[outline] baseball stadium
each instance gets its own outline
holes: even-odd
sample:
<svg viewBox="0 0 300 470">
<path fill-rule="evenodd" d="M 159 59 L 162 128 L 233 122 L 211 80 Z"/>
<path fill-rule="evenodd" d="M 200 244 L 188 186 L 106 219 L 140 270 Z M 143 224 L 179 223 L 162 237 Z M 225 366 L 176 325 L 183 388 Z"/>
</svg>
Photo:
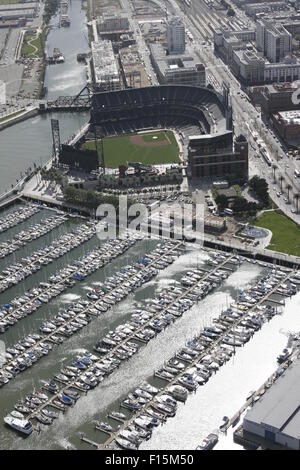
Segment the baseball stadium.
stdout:
<svg viewBox="0 0 300 470">
<path fill-rule="evenodd" d="M 187 141 L 189 136 L 222 132 L 226 130 L 226 107 L 223 96 L 211 89 L 182 85 L 164 85 L 142 88 L 126 89 L 117 91 L 95 92 L 91 100 L 91 115 L 89 128 L 85 134 L 76 144 L 72 151 L 67 146 L 63 146 L 60 161 L 70 164 L 77 159 L 77 166 L 83 167 L 89 170 L 101 165 L 102 157 L 107 168 L 116 168 L 121 165 L 126 165 L 130 162 L 139 162 L 152 165 L 170 163 L 179 163 L 179 137 L 183 142 Z"/>
</svg>

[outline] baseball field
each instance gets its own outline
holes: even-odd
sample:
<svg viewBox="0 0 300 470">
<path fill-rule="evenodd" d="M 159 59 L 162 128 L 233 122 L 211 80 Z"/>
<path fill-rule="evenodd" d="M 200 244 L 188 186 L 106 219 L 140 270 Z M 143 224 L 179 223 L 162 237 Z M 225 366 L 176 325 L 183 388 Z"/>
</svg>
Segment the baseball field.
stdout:
<svg viewBox="0 0 300 470">
<path fill-rule="evenodd" d="M 103 142 L 105 162 L 106 167 L 111 168 L 116 168 L 120 165 L 130 162 L 139 162 L 145 164 L 153 164 L 176 163 L 178 162 L 179 149 L 174 135 L 172 131 L 154 131 L 149 133 L 137 134 L 133 134 L 121 136 L 105 138 Z M 83 148 L 90 149 L 95 149 L 95 140 L 84 143 Z M 99 147 L 99 152 L 100 154 L 100 145 Z"/>
</svg>

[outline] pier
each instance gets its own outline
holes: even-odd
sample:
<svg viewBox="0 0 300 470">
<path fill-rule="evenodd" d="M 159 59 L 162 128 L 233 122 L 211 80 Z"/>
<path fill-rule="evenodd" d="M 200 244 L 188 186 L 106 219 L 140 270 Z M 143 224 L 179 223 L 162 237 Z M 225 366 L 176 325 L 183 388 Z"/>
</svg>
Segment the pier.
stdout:
<svg viewBox="0 0 300 470">
<path fill-rule="evenodd" d="M 89 310 L 103 301 L 103 297 L 100 297 L 98 300 L 90 302 L 89 306 L 80 311 L 74 316 L 67 320 L 54 331 L 50 333 L 44 334 L 41 340 L 37 341 L 31 348 L 26 349 L 26 353 L 33 352 L 35 348 L 39 346 L 45 342 L 54 342 L 52 337 L 57 334 L 62 336 L 62 330 L 67 326 L 71 324 L 79 315 L 86 314 L 90 316 L 91 314 Z M 182 242 L 180 242 L 176 245 L 175 245 L 166 252 L 166 255 L 171 254 L 175 251 L 182 249 Z M 157 262 L 155 258 L 152 262 L 145 266 L 142 264 L 138 272 L 141 273 L 149 268 Z M 5 367 L 9 366 L 14 363 L 17 358 L 23 356 L 24 352 L 21 352 L 18 356 L 14 356 L 11 361 L 6 362 Z M 86 391 L 83 389 L 78 387 L 75 383 L 78 379 L 77 376 L 73 383 L 72 388 L 75 388 L 81 391 Z M 56 378 L 54 380 L 64 385 L 69 387 L 70 383 L 62 381 Z M 128 338 L 124 340 L 124 344 L 129 340 Z M 116 349 L 121 345 L 119 345 L 114 349 Z M 112 307 L 110 306 L 108 309 Z"/>
<path fill-rule="evenodd" d="M 168 309 L 173 304 L 184 297 L 187 293 L 193 289 L 199 282 L 203 281 L 211 274 L 217 270 L 222 268 L 222 266 L 228 262 L 233 255 L 229 257 L 217 266 L 214 267 L 211 272 L 204 275 L 200 280 L 196 281 L 191 287 L 186 290 L 181 294 L 170 304 L 164 309 L 160 311 L 155 314 L 144 324 L 139 327 L 130 335 L 120 342 L 107 353 L 98 358 L 100 362 L 112 356 L 111 355 L 118 349 L 123 345 L 135 339 L 135 335 L 145 329 L 148 325 L 151 322 L 160 315 L 164 311 Z M 62 391 L 61 389 L 59 392 L 54 394 L 49 400 L 49 401 L 44 403 L 31 413 L 28 417 L 28 419 L 31 419 L 43 409 L 53 402 L 54 400 L 58 398 Z M 67 390 L 74 388 L 74 385 L 82 375 L 94 368 L 93 362 L 89 367 L 77 375 L 75 379 L 69 382 L 64 388 L 67 394 Z M 177 249 L 174 247 L 171 251 Z M 181 241 L 178 245 L 182 245 Z"/>
<path fill-rule="evenodd" d="M 53 230 L 61 225 L 68 220 L 68 215 L 62 215 L 64 216 L 50 217 L 42 220 L 38 223 L 28 229 L 24 230 L 20 233 L 16 234 L 12 239 L 0 242 L 0 258 L 2 259 L 14 252 L 25 246 L 35 240 L 36 240 L 49 233 Z"/>
<path fill-rule="evenodd" d="M 123 430 L 133 423 L 133 421 L 141 415 L 147 413 L 148 408 L 153 404 L 158 397 L 165 394 L 168 387 L 177 383 L 179 378 L 183 376 L 185 372 L 185 368 L 174 377 L 174 378 L 167 382 L 167 386 L 163 388 L 137 412 L 119 428 L 116 432 L 111 434 L 104 444 L 98 444 L 97 450 L 107 449 L 112 443 L 119 432 Z M 238 326 L 244 318 L 244 314 L 231 325 L 228 328 L 218 339 L 214 341 L 207 347 L 205 351 L 200 353 L 189 363 L 189 367 L 196 365 L 202 358 L 208 354 L 220 344 L 233 327 Z M 251 308 L 254 309 L 261 305 L 268 300 L 269 296 L 273 294 L 280 285 L 290 279 L 295 271 L 291 271 L 285 276 L 284 280 L 280 280 L 277 285 L 258 301 L 256 305 Z M 238 419 L 239 412 L 229 421 L 228 426 L 224 427 L 225 431 L 235 421 Z M 244 406 L 245 408 L 250 404 L 254 397 L 251 397 Z M 249 313 L 250 309 L 245 313 L 245 314 Z M 263 386 L 258 390 L 261 391 Z"/>
<path fill-rule="evenodd" d="M 265 381 L 253 394 L 229 420 L 227 424 L 223 427 L 223 431 L 225 434 L 230 427 L 235 427 L 239 421 L 241 416 L 249 406 L 253 406 L 255 398 L 259 397 L 264 393 L 266 388 L 273 385 L 274 381 L 279 377 L 279 372 L 284 369 L 290 366 L 294 360 L 298 358 L 299 353 L 299 349 L 296 347 L 292 355 L 292 356 L 278 366 L 278 367 Z M 243 440 L 238 437 L 237 441 L 243 444 Z M 240 427 L 234 432 L 239 434 Z"/>
</svg>

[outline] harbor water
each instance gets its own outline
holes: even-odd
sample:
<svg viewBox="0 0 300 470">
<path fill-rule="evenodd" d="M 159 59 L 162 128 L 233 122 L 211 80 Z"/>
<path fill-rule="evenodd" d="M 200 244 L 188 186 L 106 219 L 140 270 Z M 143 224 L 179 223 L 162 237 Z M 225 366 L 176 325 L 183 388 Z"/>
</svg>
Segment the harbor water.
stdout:
<svg viewBox="0 0 300 470">
<path fill-rule="evenodd" d="M 61 138 L 62 143 L 68 139 L 89 120 L 89 112 L 81 113 L 56 113 L 37 116 L 5 129 L 0 132 L 1 171 L 0 176 L 0 194 L 11 187 L 25 170 L 34 164 L 40 165 L 48 161 L 51 156 L 52 150 L 51 118 L 59 119 Z M 71 24 L 69 28 L 57 28 L 58 14 L 51 23 L 51 29 L 48 35 L 46 49 L 50 55 L 55 47 L 59 48 L 65 57 L 65 63 L 47 66 L 45 78 L 45 85 L 48 90 L 46 98 L 51 99 L 68 95 L 77 95 L 86 83 L 86 73 L 85 66 L 77 62 L 77 53 L 88 51 L 88 32 L 86 22 L 86 12 L 82 9 L 81 0 L 74 0 L 70 2 L 69 13 Z"/>
<path fill-rule="evenodd" d="M 118 325 L 126 321 L 144 298 L 152 298 L 156 290 L 169 285 L 178 280 L 191 268 L 206 266 L 207 252 L 196 250 L 183 255 L 172 265 L 160 272 L 158 276 L 132 294 L 60 345 L 53 347 L 53 351 L 0 390 L 0 448 L 36 449 L 91 448 L 80 441 L 79 434 L 83 432 L 89 438 L 102 443 L 107 437 L 94 429 L 94 419 L 105 419 L 110 411 L 119 409 L 120 399 L 146 379 L 155 386 L 162 386 L 164 382 L 153 377 L 153 372 L 160 367 L 182 346 L 205 326 L 209 325 L 237 296 L 239 289 L 253 284 L 265 273 L 265 268 L 245 262 L 232 273 L 220 286 L 152 340 L 96 388 L 80 398 L 76 405 L 58 418 L 51 427 L 43 427 L 41 434 L 35 433 L 25 439 L 16 435 L 2 424 L 2 417 L 13 408 L 14 404 L 35 389 L 40 389 L 40 381 L 48 379 L 73 360 L 74 356 L 87 349 L 91 351 L 95 343 Z M 232 416 L 244 402 L 249 391 L 257 388 L 275 369 L 277 356 L 286 345 L 289 332 L 300 330 L 300 318 L 298 314 L 300 303 L 300 293 L 287 302 L 281 314 L 276 316 L 262 327 L 244 347 L 238 348 L 236 354 L 205 385 L 189 396 L 187 402 L 179 405 L 176 416 L 154 431 L 151 439 L 143 443 L 141 449 L 194 449 L 203 437 L 218 428 L 224 415 Z M 157 242 L 144 240 L 105 267 L 99 270 L 14 326 L 0 338 L 10 345 L 31 332 L 37 332 L 40 324 L 54 316 L 59 309 L 85 296 L 89 288 L 95 286 L 121 267 L 136 261 L 142 254 L 150 251 Z M 28 278 L 26 288 L 33 287 L 39 280 L 44 280 L 60 266 L 69 263 L 100 242 L 95 238 Z M 71 229 L 69 224 L 81 223 L 75 220 L 64 224 L 51 233 L 27 246 L 27 255 L 55 237 L 55 231 L 62 233 Z M 24 291 L 25 287 L 19 284 L 2 295 L 7 301 Z M 37 220 L 50 212 L 45 209 L 35 217 Z"/>
<path fill-rule="evenodd" d="M 152 279 L 134 292 L 59 345 L 55 345 L 50 353 L 0 389 L 0 449 L 92 449 L 80 440 L 80 433 L 97 442 L 104 442 L 107 437 L 94 429 L 94 420 L 107 420 L 107 414 L 113 410 L 119 410 L 120 401 L 144 380 L 160 387 L 166 383 L 152 374 L 159 368 L 204 327 L 212 324 L 213 320 L 237 298 L 239 290 L 255 284 L 266 272 L 266 267 L 244 261 L 242 265 L 235 268 L 226 280 L 148 343 L 140 348 L 139 352 L 124 363 L 97 387 L 81 397 L 75 405 L 63 414 L 49 427 L 42 426 L 41 433 L 34 432 L 27 438 L 21 437 L 3 424 L 3 417 L 12 410 L 15 404 L 36 389 L 40 389 L 42 380 L 47 380 L 71 362 L 76 355 L 87 349 L 92 352 L 95 343 L 118 325 L 127 321 L 144 299 L 153 298 L 157 290 L 179 281 L 190 268 L 207 268 L 208 253 L 203 250 L 189 248 L 187 252 Z M 300 292 L 286 302 L 280 313 L 268 322 L 215 373 L 207 383 L 188 396 L 186 404 L 179 404 L 176 416 L 154 430 L 152 438 L 141 445 L 140 449 L 195 449 L 204 437 L 219 428 L 224 415 L 231 417 L 243 405 L 250 390 L 258 388 L 277 367 L 276 358 L 286 345 L 289 333 L 300 331 Z M 49 159 L 52 145 L 50 123 L 51 117 L 57 117 L 60 121 L 62 140 L 67 139 L 87 121 L 88 113 L 75 114 L 60 113 L 53 116 L 41 115 L 0 132 L 1 163 L 0 190 L 6 189 L 30 165 L 43 163 Z M 77 52 L 87 52 L 87 34 L 85 13 L 81 8 L 81 0 L 71 0 L 69 13 L 71 24 L 70 28 L 56 29 L 57 19 L 53 21 L 54 28 L 48 36 L 47 50 L 51 52 L 57 46 L 67 59 L 64 64 L 52 65 L 47 69 L 46 83 L 49 98 L 76 94 L 84 85 L 86 69 L 76 61 Z M 8 348 L 29 333 L 38 333 L 41 323 L 54 317 L 59 310 L 85 297 L 89 290 L 123 267 L 136 262 L 142 255 L 151 251 L 159 242 L 152 240 L 141 240 L 123 254 L 92 274 L 11 327 L 0 339 Z M 47 279 L 59 269 L 76 260 L 102 243 L 94 237 L 30 276 L 24 281 L 8 289 L 0 295 L 0 305 L 4 304 Z M 24 257 L 32 254 L 82 223 L 81 219 L 72 218 L 42 237 L 28 244 L 0 261 L 0 272 Z M 56 212 L 44 208 L 37 214 L 0 235 L 0 242 L 12 239 L 14 235 Z M 232 439 L 221 439 L 218 445 L 221 449 L 234 447 Z M 0 218 L 6 213 L 1 211 Z"/>
</svg>

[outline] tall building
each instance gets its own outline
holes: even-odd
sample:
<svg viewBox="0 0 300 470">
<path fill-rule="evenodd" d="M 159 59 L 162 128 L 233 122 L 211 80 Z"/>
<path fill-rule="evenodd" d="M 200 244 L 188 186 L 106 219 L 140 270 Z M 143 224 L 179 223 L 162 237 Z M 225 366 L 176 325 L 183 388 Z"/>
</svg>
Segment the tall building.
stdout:
<svg viewBox="0 0 300 470">
<path fill-rule="evenodd" d="M 152 44 L 150 47 L 150 56 L 153 67 L 157 75 L 160 84 L 180 84 L 204 87 L 206 86 L 206 74 L 204 65 L 200 63 L 192 50 L 188 50 L 183 54 L 171 54 L 167 55 L 161 44 Z"/>
<path fill-rule="evenodd" d="M 274 25 L 268 22 L 263 20 L 258 20 L 256 28 L 256 43 L 258 51 L 262 52 L 263 54 L 270 62 L 275 63 L 281 62 L 285 56 L 290 55 L 292 50 L 292 36 L 283 25 Z"/>
<path fill-rule="evenodd" d="M 234 140 L 233 130 L 226 130 L 215 134 L 206 134 L 189 137 L 188 156 L 190 173 L 193 178 L 203 178 L 207 177 L 211 178 L 220 177 L 236 176 L 236 179 L 248 178 L 248 143 L 245 137 L 241 135 Z"/>
<path fill-rule="evenodd" d="M 185 49 L 185 28 L 183 22 L 178 18 L 176 17 L 171 19 L 167 23 L 167 49 L 169 54 L 184 53 Z"/>
<path fill-rule="evenodd" d="M 118 63 L 114 55 L 113 47 L 111 41 L 107 40 L 103 40 L 99 42 L 93 41 L 91 44 L 92 59 L 93 69 L 93 75 L 94 83 L 102 90 L 117 90 L 121 88 L 120 75 L 118 67 Z"/>
</svg>

